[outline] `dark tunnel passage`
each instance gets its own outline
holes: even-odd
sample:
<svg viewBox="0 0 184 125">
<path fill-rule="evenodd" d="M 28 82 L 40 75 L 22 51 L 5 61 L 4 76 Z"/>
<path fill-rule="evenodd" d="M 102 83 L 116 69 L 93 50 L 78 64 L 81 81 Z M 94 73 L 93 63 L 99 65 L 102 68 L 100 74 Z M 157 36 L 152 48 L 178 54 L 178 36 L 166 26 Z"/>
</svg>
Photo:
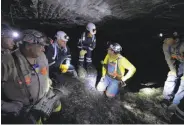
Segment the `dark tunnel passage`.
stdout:
<svg viewBox="0 0 184 125">
<path fill-rule="evenodd" d="M 104 59 L 107 52 L 107 46 L 108 48 L 107 42 L 109 41 L 116 42 L 120 43 L 123 49 L 122 54 L 130 60 L 134 64 L 137 69 L 137 71 L 134 77 L 131 81 L 129 85 L 132 91 L 137 91 L 141 88 L 141 84 L 153 83 L 155 87 L 160 87 L 164 85 L 165 78 L 168 71 L 169 70 L 165 61 L 165 60 L 162 48 L 163 42 L 163 38 L 159 38 L 159 33 L 165 32 L 169 32 L 169 30 L 174 31 L 176 30 L 179 31 L 183 28 L 181 27 L 171 27 L 173 26 L 168 27 L 167 25 L 160 24 L 160 21 L 156 21 L 153 25 L 150 18 L 146 20 L 142 19 L 138 19 L 131 21 L 111 20 L 101 25 L 97 26 L 97 46 L 93 54 L 93 62 L 98 71 L 99 76 L 101 76 L 101 72 L 102 68 L 100 61 Z M 70 27 L 63 27 L 48 25 L 40 25 L 36 22 L 32 22 L 26 21 L 26 23 L 22 22 L 21 25 L 18 25 L 18 28 L 23 29 L 37 29 L 45 33 L 48 37 L 54 38 L 55 33 L 59 30 L 63 30 L 70 36 L 70 40 L 68 44 L 71 49 L 72 55 L 72 63 L 77 65 L 78 55 L 77 43 L 81 33 L 82 33 L 86 26 L 77 26 L 77 25 Z"/>
<path fill-rule="evenodd" d="M 122 54 L 130 60 L 134 64 L 137 69 L 137 71 L 133 78 L 129 81 L 127 86 L 128 92 L 139 92 L 140 89 L 145 88 L 144 84 L 154 84 L 150 87 L 156 88 L 163 87 L 166 76 L 169 70 L 165 61 L 162 48 L 163 40 L 158 35 L 161 31 L 158 29 L 149 26 L 145 26 L 140 24 L 137 24 L 136 20 L 129 23 L 125 22 L 124 25 L 122 21 L 112 20 L 110 22 L 97 27 L 97 46 L 93 54 L 93 62 L 98 71 L 99 79 L 101 76 L 102 65 L 100 63 L 101 60 L 103 60 L 107 52 L 107 41 L 117 42 L 121 44 L 123 49 Z M 66 32 L 70 36 L 70 40 L 68 44 L 71 49 L 72 55 L 72 63 L 77 65 L 78 58 L 78 54 L 77 45 L 78 39 L 81 33 L 85 27 L 83 26 L 76 26 L 69 28 L 64 28 L 56 27 L 49 25 L 43 25 L 33 24 L 30 22 L 26 22 L 26 25 L 22 23 L 16 26 L 21 29 L 25 29 L 30 28 L 39 30 L 43 32 L 48 36 L 53 38 L 55 34 L 58 30 L 62 30 Z M 75 112 L 79 112 L 75 114 L 71 114 L 71 112 L 65 109 L 67 113 L 64 115 L 59 116 L 61 117 L 56 116 L 52 116 L 49 123 L 85 123 L 85 121 L 78 122 L 81 120 L 75 121 L 77 120 L 73 117 L 77 117 L 76 114 L 81 113 L 78 117 L 80 116 L 84 119 L 88 119 L 91 115 L 95 115 L 95 111 L 90 111 L 92 114 L 81 114 L 84 112 L 88 112 L 87 110 L 93 110 L 89 108 L 87 109 L 79 109 L 75 103 L 70 105 L 75 105 L 77 109 L 69 108 Z M 125 123 L 148 123 L 150 122 L 146 122 L 140 118 L 136 118 L 131 112 L 130 112 L 126 108 L 122 109 L 124 114 L 129 114 L 132 118 L 130 119 L 135 122 L 131 122 L 129 118 L 122 115 L 113 117 L 118 117 L 122 116 L 123 120 L 116 119 L 115 121 L 112 120 L 104 121 L 101 119 L 95 122 L 88 122 L 91 123 L 121 123 L 122 120 L 124 124 Z M 63 107 L 66 108 L 70 104 L 63 102 Z M 108 101 L 108 106 L 112 105 L 112 101 Z M 84 92 L 81 98 L 86 97 Z M 91 106 L 94 102 L 89 101 Z M 77 98 L 75 94 L 72 98 Z M 102 102 L 97 101 L 98 105 Z M 102 112 L 107 109 L 102 109 L 101 108 Z M 83 117 L 86 115 L 89 117 L 87 118 Z M 115 107 L 119 107 L 117 104 Z M 115 113 L 116 116 L 119 113 Z M 104 114 L 98 114 L 102 116 Z M 117 111 L 111 111 L 114 112 L 119 112 Z M 93 117 L 90 118 L 93 120 Z M 70 114 L 71 115 L 65 115 Z"/>
<path fill-rule="evenodd" d="M 121 89 L 116 98 L 111 99 L 107 98 L 97 91 L 95 87 L 88 87 L 90 80 L 86 80 L 75 79 L 64 75 L 64 81 L 62 85 L 63 96 L 61 100 L 62 106 L 62 110 L 59 114 L 53 114 L 46 123 L 53 124 L 125 124 L 139 124 L 164 124 L 171 123 L 171 115 L 160 104 L 160 102 L 163 98 L 163 89 L 169 70 L 169 68 L 166 62 L 163 51 L 163 41 L 165 37 L 159 37 L 160 32 L 164 35 L 168 33 L 178 32 L 182 40 L 184 36 L 184 9 L 184 5 L 183 1 L 177 0 L 175 2 L 171 0 L 152 0 L 149 2 L 145 0 L 136 0 L 138 1 L 128 0 L 123 1 L 119 0 L 94 1 L 87 2 L 83 0 L 74 0 L 73 1 L 68 0 L 58 3 L 58 1 L 46 0 L 24 0 L 4 0 L 2 3 L 2 23 L 6 23 L 8 24 L 18 31 L 29 29 L 35 29 L 42 32 L 54 40 L 55 33 L 60 30 L 66 32 L 70 39 L 67 44 L 71 50 L 72 59 L 72 63 L 77 68 L 79 53 L 77 46 L 78 41 L 88 22 L 92 22 L 97 26 L 96 43 L 96 47 L 92 54 L 93 64 L 97 71 L 97 83 L 100 79 L 102 74 L 102 64 L 99 62 L 104 59 L 107 53 L 108 42 L 117 42 L 122 46 L 122 50 L 121 54 L 127 58 L 136 68 L 136 73 L 131 79 L 126 82 L 127 86 Z"/>
</svg>

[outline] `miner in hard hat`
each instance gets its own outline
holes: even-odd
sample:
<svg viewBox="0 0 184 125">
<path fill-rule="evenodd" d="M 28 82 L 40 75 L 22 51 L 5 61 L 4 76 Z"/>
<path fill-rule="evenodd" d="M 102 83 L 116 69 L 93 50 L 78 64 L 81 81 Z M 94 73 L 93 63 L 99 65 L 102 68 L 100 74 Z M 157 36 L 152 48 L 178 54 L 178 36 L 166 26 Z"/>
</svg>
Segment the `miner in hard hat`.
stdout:
<svg viewBox="0 0 184 125">
<path fill-rule="evenodd" d="M 164 87 L 163 94 L 164 99 L 163 100 L 161 103 L 164 105 L 168 106 L 168 108 L 170 111 L 174 111 L 176 107 L 180 102 L 180 101 L 184 96 L 184 44 L 183 40 L 180 39 L 178 33 L 176 32 L 172 33 L 168 33 L 165 37 L 166 37 L 163 44 L 163 50 L 165 57 L 165 59 L 168 65 L 170 71 L 168 72 Z M 178 82 L 176 81 L 179 81 L 179 87 L 176 93 L 176 95 L 174 91 Z"/>
<path fill-rule="evenodd" d="M 100 81 L 97 86 L 97 90 L 100 91 L 106 92 L 107 97 L 113 97 L 118 94 L 119 87 L 123 85 L 124 86 L 126 81 L 132 77 L 136 71 L 136 68 L 123 56 L 119 53 L 122 51 L 122 47 L 117 43 L 113 43 L 109 45 L 108 52 L 103 62 L 102 77 Z M 125 73 L 125 69 L 129 71 L 128 72 L 126 75 Z"/>
<path fill-rule="evenodd" d="M 48 76 L 48 69 L 46 60 L 43 52 L 45 44 L 46 38 L 44 34 L 36 30 L 29 29 L 31 30 L 25 30 L 23 33 L 22 43 L 18 49 L 12 53 L 8 54 L 7 55 L 2 57 L 2 61 L 1 64 L 2 68 L 1 73 L 1 85 L 2 91 L 1 110 L 2 114 L 6 114 L 8 116 L 13 116 L 19 118 L 22 111 L 24 112 L 25 111 L 31 113 L 29 110 L 32 111 L 35 106 L 39 104 L 42 99 L 47 99 L 46 101 L 48 102 L 47 96 L 55 96 L 55 94 L 51 88 L 51 81 Z M 57 112 L 61 110 L 61 104 L 59 100 L 59 99 L 54 101 L 53 108 L 53 112 Z M 40 119 L 39 119 L 41 115 L 39 113 L 35 113 L 34 116 L 36 121 L 40 123 Z M 24 120 L 28 118 L 30 117 L 25 117 L 20 120 Z M 23 116 L 27 116 L 25 113 Z M 12 122 L 10 119 L 8 122 Z M 22 121 L 18 121 L 19 124 Z"/>
<path fill-rule="evenodd" d="M 88 23 L 86 27 L 86 31 L 82 33 L 81 38 L 80 38 L 78 43 L 79 53 L 79 60 L 78 65 L 82 67 L 84 67 L 84 66 L 85 56 L 86 58 L 86 66 L 87 68 L 91 68 L 92 64 L 92 51 L 95 49 L 96 45 L 96 35 L 95 37 L 96 32 L 96 28 L 95 24 L 91 23 Z"/>
<path fill-rule="evenodd" d="M 67 43 L 69 40 L 69 36 L 63 31 L 58 31 L 55 36 L 55 38 L 56 38 L 52 44 L 51 43 L 47 49 L 46 55 L 48 60 L 49 65 L 49 69 L 51 77 L 52 77 L 52 74 L 55 73 L 59 74 L 62 73 L 70 73 L 75 77 L 77 77 L 77 72 L 76 74 L 75 68 L 71 63 L 71 55 L 69 47 L 68 48 Z"/>
</svg>

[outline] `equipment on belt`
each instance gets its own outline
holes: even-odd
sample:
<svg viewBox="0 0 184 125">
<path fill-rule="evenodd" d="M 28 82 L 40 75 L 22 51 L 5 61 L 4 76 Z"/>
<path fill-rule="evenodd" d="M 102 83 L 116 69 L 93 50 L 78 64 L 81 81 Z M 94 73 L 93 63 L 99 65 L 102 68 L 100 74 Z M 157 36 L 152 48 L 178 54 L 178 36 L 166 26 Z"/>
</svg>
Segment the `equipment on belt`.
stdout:
<svg viewBox="0 0 184 125">
<path fill-rule="evenodd" d="M 60 100 L 62 93 L 60 90 L 56 89 L 54 90 L 56 90 L 61 93 L 54 94 L 52 91 L 50 91 L 48 92 L 47 95 L 44 96 L 38 103 L 33 106 L 33 109 L 38 111 L 42 114 L 47 117 L 49 117 L 54 109 L 58 100 Z"/>
</svg>

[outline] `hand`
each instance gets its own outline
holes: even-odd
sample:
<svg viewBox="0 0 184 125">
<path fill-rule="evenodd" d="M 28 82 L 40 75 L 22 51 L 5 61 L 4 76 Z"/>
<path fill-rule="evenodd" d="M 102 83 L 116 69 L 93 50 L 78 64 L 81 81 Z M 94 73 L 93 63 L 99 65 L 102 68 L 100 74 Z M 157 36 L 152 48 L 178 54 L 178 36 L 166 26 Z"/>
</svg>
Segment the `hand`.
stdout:
<svg viewBox="0 0 184 125">
<path fill-rule="evenodd" d="M 105 76 L 101 77 L 100 81 L 103 82 L 105 80 Z"/>
<path fill-rule="evenodd" d="M 60 67 L 60 69 L 62 73 L 66 73 L 68 70 L 69 66 L 64 64 L 61 64 Z"/>
<path fill-rule="evenodd" d="M 121 87 L 125 87 L 126 85 L 126 83 L 122 81 L 121 83 L 120 81 Z"/>
<path fill-rule="evenodd" d="M 124 76 L 122 79 L 122 82 L 125 82 L 127 80 Z"/>
<path fill-rule="evenodd" d="M 84 56 L 87 52 L 86 50 L 81 50 L 80 52 L 80 56 Z"/>
<path fill-rule="evenodd" d="M 49 77 L 48 79 L 49 85 L 52 86 L 52 81 Z"/>
<path fill-rule="evenodd" d="M 14 101 L 12 102 L 4 102 L 4 104 L 2 106 L 2 111 L 6 112 L 7 113 L 13 113 L 14 115 L 18 115 L 23 107 L 23 104 L 20 102 Z"/>
<path fill-rule="evenodd" d="M 176 76 L 176 71 L 169 71 L 168 74 L 168 76 Z"/>
</svg>

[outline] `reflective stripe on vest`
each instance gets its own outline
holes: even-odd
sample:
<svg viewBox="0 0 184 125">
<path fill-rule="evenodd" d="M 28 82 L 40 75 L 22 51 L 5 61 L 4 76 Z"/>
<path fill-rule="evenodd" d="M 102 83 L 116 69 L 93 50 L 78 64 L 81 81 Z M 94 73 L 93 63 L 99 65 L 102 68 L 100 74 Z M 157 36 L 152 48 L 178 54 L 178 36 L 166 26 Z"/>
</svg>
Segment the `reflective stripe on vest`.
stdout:
<svg viewBox="0 0 184 125">
<path fill-rule="evenodd" d="M 58 52 L 57 51 L 57 45 L 55 41 L 52 45 L 54 49 L 54 56 L 52 58 L 54 61 L 56 57 Z"/>
<path fill-rule="evenodd" d="M 33 66 L 34 70 L 35 68 L 36 73 L 42 73 L 40 74 L 45 75 L 49 72 L 46 71 L 48 71 L 47 67 L 40 67 L 40 65 L 36 64 L 34 65 Z"/>
</svg>

